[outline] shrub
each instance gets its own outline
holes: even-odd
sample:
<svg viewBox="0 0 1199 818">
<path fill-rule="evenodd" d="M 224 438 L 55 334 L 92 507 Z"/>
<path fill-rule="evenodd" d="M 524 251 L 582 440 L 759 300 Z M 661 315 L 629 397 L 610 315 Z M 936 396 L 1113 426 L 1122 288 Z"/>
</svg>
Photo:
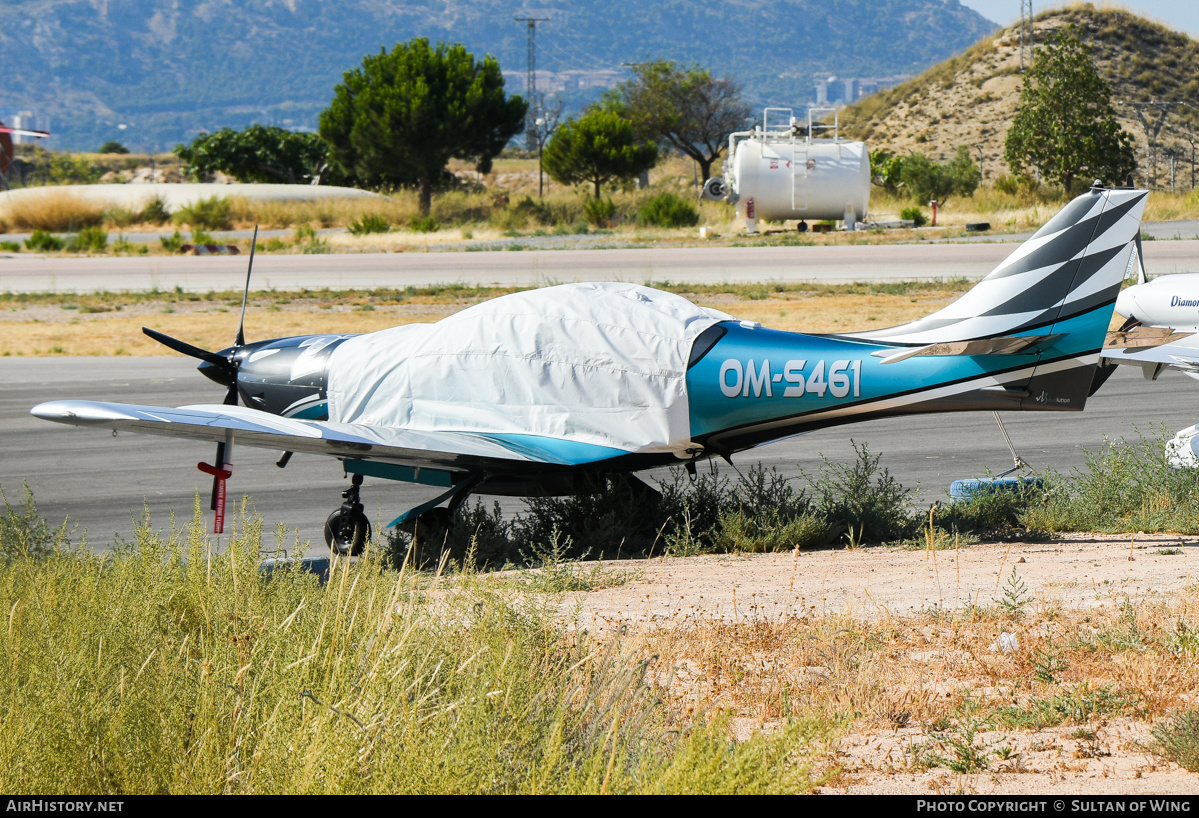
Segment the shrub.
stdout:
<svg viewBox="0 0 1199 818">
<path fill-rule="evenodd" d="M 67 242 L 66 249 L 71 252 L 102 252 L 107 249 L 108 239 L 108 233 L 103 228 L 96 226 L 85 228 Z"/>
<path fill-rule="evenodd" d="M 178 253 L 185 241 L 185 237 L 177 230 L 170 236 L 160 236 L 160 243 L 165 250 L 170 253 Z"/>
<path fill-rule="evenodd" d="M 440 224 L 434 215 L 424 216 L 419 216 L 413 217 L 410 222 L 409 227 L 414 231 L 420 233 L 431 233 L 440 230 Z"/>
<path fill-rule="evenodd" d="M 171 213 L 167 208 L 164 200 L 160 196 L 156 196 L 147 201 L 138 215 L 141 222 L 159 225 L 167 222 L 171 220 Z"/>
<path fill-rule="evenodd" d="M 25 240 L 25 245 L 27 249 L 39 252 L 51 252 L 60 251 L 64 248 L 64 244 L 63 240 L 43 230 L 34 230 L 29 239 Z"/>
<path fill-rule="evenodd" d="M 639 224 L 666 228 L 689 227 L 697 225 L 699 221 L 699 213 L 691 203 L 672 193 L 664 192 L 650 199 L 640 208 L 637 218 Z"/>
<path fill-rule="evenodd" d="M 0 244 L 0 250 L 11 252 L 20 252 L 21 246 L 18 242 L 2 241 Z"/>
<path fill-rule="evenodd" d="M 837 532 L 844 532 L 850 542 L 881 542 L 905 538 L 915 530 L 917 521 L 909 512 L 910 490 L 904 488 L 885 467 L 880 468 L 881 455 L 871 455 L 866 444 L 859 446 L 851 440 L 856 457 L 852 464 L 835 463 L 822 456 L 823 461 L 818 478 L 811 483 L 817 509 Z"/>
<path fill-rule="evenodd" d="M 1176 713 L 1168 722 L 1161 722 L 1153 727 L 1152 734 L 1155 740 L 1154 751 L 1192 772 L 1199 772 L 1199 710 L 1193 709 Z"/>
<path fill-rule="evenodd" d="M 231 218 L 232 206 L 227 198 L 216 196 L 199 200 L 178 210 L 172 218 L 175 223 L 208 230 L 226 230 L 232 226 Z"/>
<path fill-rule="evenodd" d="M 493 211 L 491 219 L 493 225 L 499 229 L 506 231 L 523 229 L 534 223 L 543 225 L 552 223 L 553 216 L 548 207 L 543 203 L 539 203 L 529 196 L 524 196 L 515 203 L 501 209 Z"/>
<path fill-rule="evenodd" d="M 74 231 L 86 226 L 98 225 L 103 221 L 105 206 L 72 192 L 47 188 L 30 190 L 19 197 L 14 193 L 5 212 L 5 218 L 11 228 L 50 231 Z"/>
<path fill-rule="evenodd" d="M 351 234 L 357 236 L 375 233 L 385 233 L 390 231 L 391 227 L 387 220 L 382 216 L 375 214 L 371 214 L 362 216 L 358 219 L 349 223 L 346 228 Z"/>
<path fill-rule="evenodd" d="M 3 505 L 3 511 L 0 515 L 0 560 L 7 561 L 17 557 L 42 557 L 65 543 L 67 535 L 65 525 L 57 530 L 51 529 L 37 509 L 31 490 L 25 485 L 25 500 L 23 509 L 13 509 L 0 486 L 0 501 Z"/>
<path fill-rule="evenodd" d="M 120 143 L 115 141 L 108 141 L 101 145 L 97 152 L 101 154 L 128 154 L 130 153 L 129 149 Z"/>
<path fill-rule="evenodd" d="M 912 206 L 903 209 L 900 215 L 902 220 L 908 220 L 912 221 L 915 227 L 921 227 L 927 224 L 927 219 L 919 207 Z"/>
<path fill-rule="evenodd" d="M 1157 439 L 1142 437 L 1137 442 L 1108 442 L 1099 453 L 1087 453 L 1084 467 L 1076 471 L 1069 482 L 1046 494 L 1041 504 L 1034 505 L 1025 516 L 1025 524 L 1040 530 L 1139 531 L 1173 531 L 1191 533 L 1199 530 L 1199 519 L 1194 512 L 1199 503 L 1199 470 L 1170 468 L 1164 452 L 1168 437 L 1163 428 Z"/>
<path fill-rule="evenodd" d="M 614 222 L 617 209 L 611 198 L 602 199 L 590 199 L 583 205 L 583 213 L 589 223 L 597 227 L 611 227 Z"/>
<path fill-rule="evenodd" d="M 619 554 L 635 554 L 648 552 L 665 523 L 660 495 L 633 476 L 614 475 L 609 478 L 595 477 L 589 491 L 574 496 L 541 498 L 533 497 L 527 500 L 528 511 L 518 521 L 515 534 L 520 552 L 527 557 L 535 547 L 550 543 L 555 535 L 569 537 L 571 541 L 568 556 L 577 557 L 586 554 L 602 558 L 613 558 Z"/>
</svg>

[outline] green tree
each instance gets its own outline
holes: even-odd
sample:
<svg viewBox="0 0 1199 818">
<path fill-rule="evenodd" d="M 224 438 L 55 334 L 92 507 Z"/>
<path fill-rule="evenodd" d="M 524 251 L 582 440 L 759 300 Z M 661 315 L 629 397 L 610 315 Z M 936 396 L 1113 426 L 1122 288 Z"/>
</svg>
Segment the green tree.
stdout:
<svg viewBox="0 0 1199 818">
<path fill-rule="evenodd" d="M 667 143 L 695 161 L 699 166 L 704 182 L 710 178 L 712 165 L 726 149 L 728 134 L 744 128 L 751 109 L 741 98 L 741 87 L 729 78 L 714 78 L 707 70 L 695 65 L 685 69 L 672 61 L 660 60 L 634 64 L 634 79 L 619 85 L 604 96 L 604 107 L 614 111 L 630 121 L 638 137 Z"/>
<path fill-rule="evenodd" d="M 658 148 L 652 141 L 642 142 L 636 138 L 631 123 L 612 110 L 593 109 L 576 120 L 569 120 L 558 129 L 546 147 L 543 156 L 545 171 L 556 181 L 565 184 L 591 183 L 594 187 L 594 197 L 600 199 L 602 185 L 615 179 L 631 179 L 656 164 Z"/>
<path fill-rule="evenodd" d="M 101 154 L 130 154 L 129 149 L 122 144 L 116 141 L 108 141 L 101 145 L 97 152 Z"/>
<path fill-rule="evenodd" d="M 981 173 L 978 166 L 971 157 L 968 147 L 964 145 L 959 145 L 956 150 L 954 158 L 945 165 L 945 171 L 953 184 L 953 192 L 957 195 L 964 197 L 972 196 L 981 181 Z"/>
<path fill-rule="evenodd" d="M 1092 61 L 1090 48 L 1081 42 L 1071 28 L 1053 32 L 1038 51 L 1032 68 L 1025 74 L 1017 112 L 1005 139 L 1005 160 L 1015 173 L 1024 173 L 1028 167 L 1037 169 L 1045 180 L 1071 191 L 1076 177 L 1121 182 L 1136 166 L 1131 139 L 1118 125 L 1111 102 L 1111 89 L 1098 73 Z"/>
<path fill-rule="evenodd" d="M 202 133 L 189 145 L 177 145 L 173 152 L 186 162 L 186 171 L 197 176 L 207 176 L 219 171 L 247 183 L 305 183 L 319 176 L 326 162 L 327 147 L 317 134 L 294 132 L 279 127 L 254 124 L 241 131 L 225 128 L 213 134 Z"/>
<path fill-rule="evenodd" d="M 934 199 L 943 204 L 951 195 L 970 196 L 978 186 L 979 176 L 978 167 L 971 158 L 967 146 L 958 146 L 954 157 L 948 164 L 937 164 L 923 153 L 911 153 L 906 156 L 892 158 L 891 163 L 898 163 L 898 172 L 903 188 L 920 204 Z"/>
<path fill-rule="evenodd" d="M 888 149 L 881 148 L 869 151 L 869 158 L 872 176 L 872 182 L 881 186 L 889 193 L 893 195 L 897 194 L 902 182 L 903 156 L 894 154 Z"/>
<path fill-rule="evenodd" d="M 361 67 L 345 73 L 328 109 L 320 114 L 320 135 L 329 145 L 332 164 L 370 184 L 418 186 L 422 215 L 429 213 L 433 186 L 444 177 L 450 158 L 474 160 L 480 173 L 489 173 L 492 160 L 523 127 L 527 104 L 520 96 L 506 97 L 499 63 L 490 55 L 479 61 L 460 44 L 431 46 L 427 38 L 417 38 L 365 57 Z"/>
</svg>

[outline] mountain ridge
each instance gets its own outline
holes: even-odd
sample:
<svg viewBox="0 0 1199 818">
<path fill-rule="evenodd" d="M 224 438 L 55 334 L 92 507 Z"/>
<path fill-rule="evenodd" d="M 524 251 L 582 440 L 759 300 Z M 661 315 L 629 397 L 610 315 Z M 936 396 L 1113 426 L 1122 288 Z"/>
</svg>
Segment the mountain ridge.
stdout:
<svg viewBox="0 0 1199 818">
<path fill-rule="evenodd" d="M 344 72 L 359 65 L 363 55 L 417 36 L 460 42 L 477 55 L 493 53 L 510 76 L 524 74 L 527 28 L 513 17 L 550 17 L 537 28 L 537 66 L 544 71 L 621 69 L 621 63 L 663 58 L 696 63 L 742 82 L 753 105 L 773 104 L 797 107 L 811 96 L 811 74 L 820 71 L 852 76 L 881 76 L 914 73 L 972 44 L 995 26 L 956 0 L 740 0 L 711 7 L 674 0 L 649 0 L 637 6 L 595 7 L 580 0 L 547 0 L 528 7 L 520 0 L 412 0 L 402 4 L 386 0 L 125 0 L 8 0 L 0 9 L 0 75 L 7 79 L 0 107 L 33 109 L 52 118 L 55 146 L 82 149 L 113 138 L 137 148 L 168 148 L 200 131 L 260 122 L 312 128 Z"/>
<path fill-rule="evenodd" d="M 871 149 L 885 148 L 897 153 L 919 151 L 938 161 L 948 161 L 960 144 L 968 145 L 987 183 L 1010 171 L 1003 159 L 1003 141 L 1016 111 L 1022 79 L 1019 73 L 1018 28 L 1014 26 L 999 31 L 914 78 L 845 108 L 839 115 L 842 135 L 867 141 Z M 1165 117 L 1156 141 L 1165 146 L 1185 147 L 1188 163 L 1192 146 L 1186 136 L 1199 133 L 1199 42 L 1162 24 L 1119 8 L 1098 8 L 1087 4 L 1038 14 L 1034 21 L 1034 42 L 1042 42 L 1049 32 L 1071 24 L 1080 39 L 1091 47 L 1094 63 L 1111 87 L 1120 125 L 1131 134 L 1140 167 L 1137 181 L 1141 184 L 1168 185 L 1162 153 L 1148 149 L 1146 132 L 1136 110 L 1139 105 L 1151 121 L 1163 112 Z M 1188 187 L 1190 169 L 1179 160 L 1175 170 L 1186 166 Z"/>
</svg>

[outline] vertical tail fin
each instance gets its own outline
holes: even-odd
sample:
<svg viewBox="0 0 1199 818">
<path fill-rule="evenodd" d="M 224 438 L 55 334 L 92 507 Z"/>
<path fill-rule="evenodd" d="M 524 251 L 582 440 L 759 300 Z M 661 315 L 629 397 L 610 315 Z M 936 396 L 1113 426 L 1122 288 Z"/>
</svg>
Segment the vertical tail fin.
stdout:
<svg viewBox="0 0 1199 818">
<path fill-rule="evenodd" d="M 1104 331 L 1127 268 L 1148 192 L 1140 190 L 1093 190 L 1073 200 L 966 294 L 949 306 L 915 322 L 888 329 L 854 334 L 858 337 L 898 345 L 916 345 L 964 341 L 1030 333 L 1049 334 L 1055 324 L 1097 309 L 1107 309 Z M 1102 347 L 1103 331 L 1095 337 L 1094 350 Z"/>
<path fill-rule="evenodd" d="M 1147 192 L 1142 190 L 1102 190 L 1097 188 L 1073 200 L 965 295 L 945 308 L 922 319 L 894 328 L 855 334 L 859 338 L 901 347 L 921 347 L 1020 336 L 1036 338 L 1037 362 L 1023 390 L 1029 394 L 1021 403 L 1021 408 L 1082 410 L 1120 289 L 1135 252 Z"/>
</svg>

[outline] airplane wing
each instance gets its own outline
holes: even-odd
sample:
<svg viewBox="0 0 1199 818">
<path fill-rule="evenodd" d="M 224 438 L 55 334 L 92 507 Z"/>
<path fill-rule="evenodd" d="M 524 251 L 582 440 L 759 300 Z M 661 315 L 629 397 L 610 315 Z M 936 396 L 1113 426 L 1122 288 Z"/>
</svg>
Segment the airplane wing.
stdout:
<svg viewBox="0 0 1199 818">
<path fill-rule="evenodd" d="M 1177 343 L 1169 343 L 1150 347 L 1106 347 L 1102 350 L 1100 364 L 1113 364 L 1140 365 L 1149 379 L 1155 379 L 1162 369 L 1169 368 L 1177 369 L 1194 377 L 1199 375 L 1199 347 Z"/>
<path fill-rule="evenodd" d="M 30 413 L 39 418 L 71 425 L 219 442 L 232 436 L 237 444 L 277 450 L 326 455 L 345 459 L 366 460 L 418 468 L 433 468 L 457 472 L 517 473 L 534 468 L 578 466 L 628 454 L 622 450 L 591 444 L 531 435 L 507 435 L 472 432 L 436 431 L 431 432 L 287 418 L 248 408 L 225 405 L 198 405 L 175 408 L 77 400 L 57 400 L 35 406 Z"/>
</svg>

